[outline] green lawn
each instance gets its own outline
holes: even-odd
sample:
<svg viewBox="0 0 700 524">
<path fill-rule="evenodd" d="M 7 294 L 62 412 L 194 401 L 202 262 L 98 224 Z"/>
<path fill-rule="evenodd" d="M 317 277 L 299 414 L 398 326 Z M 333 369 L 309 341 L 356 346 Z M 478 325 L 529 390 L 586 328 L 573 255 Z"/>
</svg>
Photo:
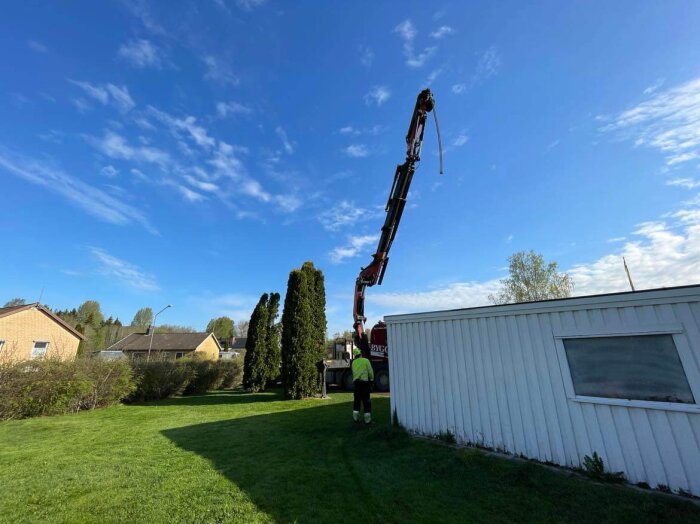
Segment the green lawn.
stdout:
<svg viewBox="0 0 700 524">
<path fill-rule="evenodd" d="M 570 474 L 561 474 L 533 464 L 492 457 L 473 450 L 457 450 L 427 441 L 412 439 L 389 428 L 389 398 L 374 398 L 376 424 L 370 429 L 350 423 L 350 395 L 334 392 L 330 401 L 315 400 L 284 402 L 276 392 L 260 394 L 220 393 L 176 399 L 142 406 L 121 406 L 80 414 L 0 423 L 0 519 L 4 522 L 247 522 L 263 521 L 297 522 L 386 522 L 433 521 L 448 522 L 539 521 L 638 522 L 649 521 L 700 522 L 700 507 L 688 502 L 639 492 L 623 486 L 596 484 Z"/>
</svg>

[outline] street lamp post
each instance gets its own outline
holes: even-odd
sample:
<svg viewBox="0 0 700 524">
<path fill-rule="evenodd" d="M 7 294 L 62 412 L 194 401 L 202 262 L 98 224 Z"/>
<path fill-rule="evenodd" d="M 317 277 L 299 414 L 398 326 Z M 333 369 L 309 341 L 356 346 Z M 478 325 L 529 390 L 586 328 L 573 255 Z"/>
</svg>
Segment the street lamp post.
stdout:
<svg viewBox="0 0 700 524">
<path fill-rule="evenodd" d="M 153 335 L 155 330 L 156 320 L 157 316 L 161 314 L 162 312 L 171 307 L 170 303 L 167 306 L 154 315 L 152 324 L 151 324 L 150 328 L 151 334 L 150 332 L 149 350 L 148 348 L 147 362 L 151 361 L 150 360 L 150 356 L 152 347 L 153 339 Z"/>
</svg>

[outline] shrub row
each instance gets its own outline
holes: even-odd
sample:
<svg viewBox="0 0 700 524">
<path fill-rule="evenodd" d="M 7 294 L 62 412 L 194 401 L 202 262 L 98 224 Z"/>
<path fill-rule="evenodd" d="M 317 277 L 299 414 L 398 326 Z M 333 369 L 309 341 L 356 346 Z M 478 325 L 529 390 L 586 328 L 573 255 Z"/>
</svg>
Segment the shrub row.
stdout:
<svg viewBox="0 0 700 524">
<path fill-rule="evenodd" d="M 210 390 L 235 388 L 240 385 L 242 377 L 242 359 L 222 361 L 209 361 L 194 359 L 167 360 L 157 359 L 146 362 L 142 360 L 105 360 L 94 358 L 81 358 L 67 363 L 51 359 L 30 361 L 0 366 L 0 420 L 18 419 L 36 416 L 69 413 L 108 406 L 122 401 L 135 402 L 158 400 L 182 394 L 200 394 Z"/>
<path fill-rule="evenodd" d="M 103 407 L 116 403 L 131 393 L 135 388 L 131 368 L 128 362 L 122 360 L 108 361 L 93 359 L 78 359 L 74 361 L 64 362 L 49 359 L 22 362 L 17 364 L 0 366 L 0 420 L 15 419 L 44 415 L 62 414 Z"/>
<path fill-rule="evenodd" d="M 223 389 L 232 389 L 240 385 L 243 371 L 240 359 L 220 361 L 212 361 L 186 358 L 175 361 L 171 360 L 152 360 L 148 362 L 141 360 L 132 361 L 137 387 L 125 401 L 132 402 L 139 402 L 163 399 L 178 395 L 202 394 L 207 391 Z"/>
</svg>

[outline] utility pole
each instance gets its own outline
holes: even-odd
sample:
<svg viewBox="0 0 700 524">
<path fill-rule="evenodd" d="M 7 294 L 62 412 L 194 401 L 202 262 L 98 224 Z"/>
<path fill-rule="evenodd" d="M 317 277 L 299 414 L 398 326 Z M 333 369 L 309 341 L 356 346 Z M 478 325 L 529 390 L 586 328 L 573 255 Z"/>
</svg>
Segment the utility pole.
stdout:
<svg viewBox="0 0 700 524">
<path fill-rule="evenodd" d="M 149 347 L 147 357 L 147 362 L 151 361 L 150 360 L 150 356 L 152 347 L 153 340 L 153 336 L 155 329 L 156 319 L 158 315 L 167 309 L 171 307 L 170 303 L 167 306 L 154 315 L 152 325 L 151 323 L 150 330 L 150 336 Z"/>
<path fill-rule="evenodd" d="M 626 274 L 632 291 L 635 291 L 635 289 L 629 270 L 624 257 L 623 258 L 623 263 Z"/>
</svg>

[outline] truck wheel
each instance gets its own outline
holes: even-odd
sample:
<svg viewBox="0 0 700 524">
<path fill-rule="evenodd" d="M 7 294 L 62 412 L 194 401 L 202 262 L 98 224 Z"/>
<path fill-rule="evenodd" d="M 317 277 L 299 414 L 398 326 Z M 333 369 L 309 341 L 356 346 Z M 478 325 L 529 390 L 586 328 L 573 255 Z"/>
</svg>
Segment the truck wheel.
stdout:
<svg viewBox="0 0 700 524">
<path fill-rule="evenodd" d="M 389 374 L 388 369 L 381 369 L 376 372 L 374 381 L 375 389 L 380 392 L 385 392 L 389 391 L 390 387 Z"/>
<path fill-rule="evenodd" d="M 352 373 L 349 369 L 342 373 L 341 384 L 342 389 L 350 391 L 354 390 L 354 385 Z"/>
</svg>

